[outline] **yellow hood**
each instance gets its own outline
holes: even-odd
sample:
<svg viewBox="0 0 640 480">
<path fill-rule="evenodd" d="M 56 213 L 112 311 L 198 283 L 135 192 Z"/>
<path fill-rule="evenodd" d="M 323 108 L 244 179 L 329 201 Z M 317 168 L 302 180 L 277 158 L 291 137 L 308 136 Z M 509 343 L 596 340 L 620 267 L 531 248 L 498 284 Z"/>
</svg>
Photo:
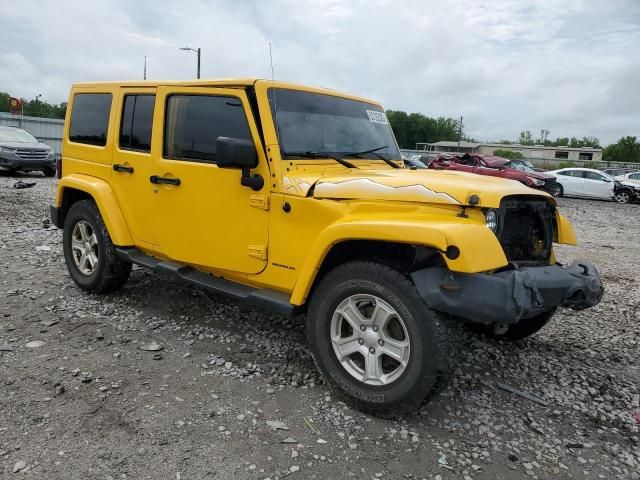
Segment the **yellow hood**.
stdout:
<svg viewBox="0 0 640 480">
<path fill-rule="evenodd" d="M 548 194 L 525 186 L 517 181 L 462 172 L 430 170 L 390 169 L 361 169 L 337 175 L 333 172 L 295 171 L 287 173 L 283 180 L 286 193 L 301 196 L 308 196 L 312 186 L 316 186 L 312 192 L 312 196 L 319 199 L 372 200 L 447 204 L 452 205 L 468 205 L 468 200 L 471 195 L 476 195 L 480 198 L 479 206 L 494 208 L 499 207 L 501 198 L 508 195 L 533 195 L 550 197 Z"/>
</svg>

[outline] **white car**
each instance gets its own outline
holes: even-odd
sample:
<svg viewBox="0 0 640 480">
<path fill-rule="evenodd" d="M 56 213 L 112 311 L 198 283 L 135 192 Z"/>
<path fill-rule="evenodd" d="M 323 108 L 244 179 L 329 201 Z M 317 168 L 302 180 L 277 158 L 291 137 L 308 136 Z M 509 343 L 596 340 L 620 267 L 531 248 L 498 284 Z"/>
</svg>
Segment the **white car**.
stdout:
<svg viewBox="0 0 640 480">
<path fill-rule="evenodd" d="M 640 172 L 635 171 L 637 172 L 632 172 L 622 175 L 614 177 L 617 180 L 624 183 L 635 184 L 640 184 Z"/>
<path fill-rule="evenodd" d="M 560 195 L 605 199 L 610 200 L 614 199 L 615 182 L 614 178 L 600 171 L 594 169 L 580 168 L 564 168 L 557 170 L 546 172 L 555 176 L 556 180 L 562 187 L 562 191 Z"/>
</svg>

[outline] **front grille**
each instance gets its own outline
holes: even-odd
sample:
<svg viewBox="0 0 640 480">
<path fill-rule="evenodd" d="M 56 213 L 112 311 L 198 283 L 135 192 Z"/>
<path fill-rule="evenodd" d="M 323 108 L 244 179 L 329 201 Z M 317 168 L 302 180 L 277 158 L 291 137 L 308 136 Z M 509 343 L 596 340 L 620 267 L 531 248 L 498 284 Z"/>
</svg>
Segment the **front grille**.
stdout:
<svg viewBox="0 0 640 480">
<path fill-rule="evenodd" d="M 47 158 L 49 154 L 49 150 L 35 149 L 17 149 L 15 153 L 19 158 L 26 160 L 43 160 Z"/>
<path fill-rule="evenodd" d="M 497 235 L 508 261 L 516 263 L 546 263 L 550 257 L 553 238 L 553 206 L 544 199 L 537 199 L 533 197 L 524 197 L 516 196 L 503 199 L 500 210 L 500 223 Z"/>
</svg>

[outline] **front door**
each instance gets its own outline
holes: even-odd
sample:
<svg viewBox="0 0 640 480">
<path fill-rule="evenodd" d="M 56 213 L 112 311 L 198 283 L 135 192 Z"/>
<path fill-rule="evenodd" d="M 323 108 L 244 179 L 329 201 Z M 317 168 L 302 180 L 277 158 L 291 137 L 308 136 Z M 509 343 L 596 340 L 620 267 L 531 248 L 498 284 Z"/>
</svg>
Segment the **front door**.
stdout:
<svg viewBox="0 0 640 480">
<path fill-rule="evenodd" d="M 111 182 L 117 199 L 135 243 L 139 247 L 154 249 L 152 245 L 156 244 L 154 218 L 150 213 L 155 206 L 155 198 L 148 180 L 153 167 L 151 147 L 156 88 L 149 87 L 145 88 L 123 88 L 116 102 L 116 128 L 112 161 Z"/>
<path fill-rule="evenodd" d="M 586 196 L 598 198 L 609 199 L 613 197 L 613 182 L 609 179 L 599 173 L 590 171 L 583 171 L 584 180 L 583 187 L 583 195 Z"/>
<path fill-rule="evenodd" d="M 258 273 L 266 267 L 268 236 L 269 171 L 263 149 L 245 92 L 241 89 L 232 89 L 197 87 L 159 87 L 157 99 L 163 120 L 154 124 L 154 145 L 159 153 L 155 157 L 154 170 L 151 177 L 156 199 L 156 233 L 160 252 L 173 260 L 198 266 L 244 273 Z M 216 141 L 219 136 L 252 140 L 258 152 L 259 166 L 251 172 L 265 178 L 265 186 L 258 192 L 241 185 L 241 170 L 219 168 L 216 164 Z"/>
</svg>

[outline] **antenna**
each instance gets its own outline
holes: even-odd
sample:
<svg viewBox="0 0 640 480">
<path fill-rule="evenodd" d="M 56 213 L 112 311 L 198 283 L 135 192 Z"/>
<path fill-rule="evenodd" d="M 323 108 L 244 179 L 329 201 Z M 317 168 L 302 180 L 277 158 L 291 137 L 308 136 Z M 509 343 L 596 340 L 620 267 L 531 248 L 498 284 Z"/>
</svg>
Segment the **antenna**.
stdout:
<svg viewBox="0 0 640 480">
<path fill-rule="evenodd" d="M 277 138 L 279 139 L 279 128 L 277 116 L 277 92 L 275 86 L 275 81 L 273 61 L 272 48 L 271 42 L 269 42 L 269 49 L 270 61 L 272 80 L 273 97 L 274 103 L 274 118 L 276 133 Z"/>
</svg>

